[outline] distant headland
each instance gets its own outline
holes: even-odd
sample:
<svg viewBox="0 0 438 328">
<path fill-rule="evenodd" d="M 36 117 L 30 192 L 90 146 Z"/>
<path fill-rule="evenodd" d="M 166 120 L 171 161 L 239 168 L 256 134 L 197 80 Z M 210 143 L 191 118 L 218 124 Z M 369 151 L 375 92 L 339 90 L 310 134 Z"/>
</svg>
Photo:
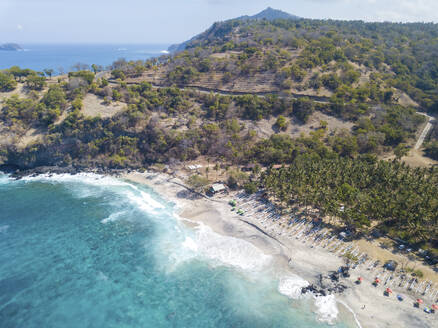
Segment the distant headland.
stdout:
<svg viewBox="0 0 438 328">
<path fill-rule="evenodd" d="M 19 45 L 15 43 L 7 43 L 3 44 L 0 44 L 0 51 L 19 51 L 24 49 Z"/>
</svg>

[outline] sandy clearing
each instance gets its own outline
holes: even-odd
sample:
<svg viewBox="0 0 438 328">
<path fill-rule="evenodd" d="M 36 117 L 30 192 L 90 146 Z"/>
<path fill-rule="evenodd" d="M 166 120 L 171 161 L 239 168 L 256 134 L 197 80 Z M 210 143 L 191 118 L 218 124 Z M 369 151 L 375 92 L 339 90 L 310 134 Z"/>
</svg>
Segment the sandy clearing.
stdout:
<svg viewBox="0 0 438 328">
<path fill-rule="evenodd" d="M 126 108 L 126 104 L 119 102 L 113 102 L 110 104 L 104 104 L 103 99 L 93 94 L 88 93 L 85 97 L 83 101 L 83 108 L 81 111 L 85 116 L 92 117 L 97 117 L 99 116 L 103 118 L 111 117 L 118 113 L 122 111 Z"/>
</svg>

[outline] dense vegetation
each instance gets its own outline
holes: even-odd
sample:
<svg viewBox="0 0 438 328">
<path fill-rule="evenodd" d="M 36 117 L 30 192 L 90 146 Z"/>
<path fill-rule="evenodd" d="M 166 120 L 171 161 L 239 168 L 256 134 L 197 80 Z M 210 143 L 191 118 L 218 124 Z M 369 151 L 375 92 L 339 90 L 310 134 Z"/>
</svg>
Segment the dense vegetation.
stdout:
<svg viewBox="0 0 438 328">
<path fill-rule="evenodd" d="M 169 67 L 168 80 L 173 83 L 186 84 L 196 79 L 200 73 L 212 71 L 226 73 L 229 79 L 239 76 L 250 76 L 257 72 L 269 71 L 276 74 L 278 86 L 287 90 L 293 83 L 297 89 L 318 88 L 324 87 L 334 92 L 337 100 L 361 102 L 366 101 L 389 101 L 393 95 L 392 86 L 407 93 L 424 108 L 438 111 L 438 61 L 436 55 L 438 48 L 438 28 L 436 24 L 426 24 L 366 23 L 358 21 L 283 20 L 259 21 L 232 20 L 215 24 L 208 30 L 187 44 L 187 50 L 163 61 Z M 364 67 L 371 73 L 366 83 L 357 83 L 360 76 L 357 67 Z M 212 53 L 228 53 L 232 55 L 226 59 L 211 57 Z"/>
<path fill-rule="evenodd" d="M 279 202 L 288 205 L 298 202 L 304 205 L 312 204 L 320 209 L 323 213 L 337 218 L 351 230 L 368 233 L 374 229 L 387 233 L 391 236 L 422 246 L 438 246 L 438 169 L 412 169 L 399 162 L 392 162 L 376 161 L 368 157 L 354 160 L 345 157 L 323 158 L 314 154 L 295 157 L 295 159 L 289 167 L 277 170 L 269 169 L 262 179 L 262 185 L 276 197 Z"/>
<path fill-rule="evenodd" d="M 360 153 L 397 150 L 399 158 L 405 153 L 406 143 L 424 119 L 414 115 L 411 102 L 406 100 L 404 92 L 417 102 L 423 110 L 438 111 L 438 64 L 435 53 L 438 48 L 438 28 L 436 24 L 408 24 L 349 22 L 309 20 L 281 20 L 233 20 L 217 23 L 205 32 L 185 44 L 187 50 L 146 62 L 145 68 L 148 73 L 161 72 L 161 85 L 200 86 L 208 85 L 208 88 L 233 91 L 244 81 L 251 81 L 257 74 L 265 76 L 258 83 L 267 85 L 269 89 L 280 96 L 270 108 L 265 104 L 273 101 L 249 96 L 242 97 L 238 102 L 246 107 L 245 119 L 259 120 L 272 114 L 293 117 L 305 123 L 314 111 L 321 111 L 327 114 L 355 122 L 355 128 L 349 140 L 353 140 L 353 150 L 358 149 Z M 117 76 L 126 79 L 139 77 L 138 62 L 118 62 Z M 296 99 L 300 92 L 309 97 Z M 252 84 L 247 84 L 247 90 L 252 90 Z M 426 151 L 427 156 L 434 151 Z"/>
</svg>

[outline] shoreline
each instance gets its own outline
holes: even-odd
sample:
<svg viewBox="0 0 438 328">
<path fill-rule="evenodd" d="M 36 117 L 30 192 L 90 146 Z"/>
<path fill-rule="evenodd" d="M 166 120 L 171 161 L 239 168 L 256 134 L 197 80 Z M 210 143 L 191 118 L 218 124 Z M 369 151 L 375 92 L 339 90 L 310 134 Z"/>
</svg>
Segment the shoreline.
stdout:
<svg viewBox="0 0 438 328">
<path fill-rule="evenodd" d="M 104 176 L 109 176 L 149 187 L 164 199 L 175 203 L 175 211 L 183 223 L 192 228 L 202 224 L 206 225 L 216 233 L 221 235 L 240 239 L 250 243 L 258 249 L 261 254 L 270 255 L 273 259 L 271 264 L 276 266 L 277 272 L 295 275 L 318 287 L 320 274 L 326 274 L 337 269 L 345 264 L 344 259 L 325 248 L 310 246 L 296 238 L 286 236 L 282 227 L 275 221 L 270 220 L 263 225 L 254 215 L 246 215 L 242 217 L 231 211 L 228 201 L 234 198 L 236 194 L 218 199 L 211 199 L 193 191 L 185 185 L 183 181 L 176 177 L 165 173 L 139 172 L 131 170 L 80 170 L 80 168 L 73 168 L 54 170 L 52 166 L 8 175 L 12 178 L 18 179 L 29 176 L 65 174 L 74 175 L 81 173 L 89 173 Z M 436 315 L 424 313 L 422 309 L 414 308 L 413 303 L 415 299 L 401 291 L 405 298 L 404 302 L 399 302 L 395 297 L 399 291 L 393 286 L 394 293 L 389 298 L 383 295 L 383 286 L 376 287 L 372 286 L 373 279 L 367 278 L 370 274 L 363 265 L 354 270 L 350 278 L 342 278 L 341 283 L 347 287 L 341 294 L 335 294 L 339 317 L 351 327 L 375 328 L 399 326 L 408 328 L 415 327 L 430 328 L 435 327 L 434 320 Z M 355 280 L 360 276 L 365 278 L 361 285 L 355 285 Z M 313 294 L 316 303 L 318 298 Z M 288 295 L 278 290 L 280 294 Z M 313 313 L 318 313 L 312 307 Z"/>
<path fill-rule="evenodd" d="M 344 259 L 324 248 L 310 246 L 293 237 L 285 236 L 283 228 L 271 220 L 264 226 L 252 215 L 242 217 L 231 211 L 227 201 L 233 198 L 229 196 L 211 200 L 195 194 L 186 187 L 182 181 L 177 178 L 164 173 L 138 172 L 126 172 L 117 177 L 128 181 L 148 186 L 168 201 L 175 203 L 177 215 L 183 219 L 191 222 L 205 224 L 215 232 L 222 235 L 242 239 L 257 247 L 263 254 L 271 256 L 274 264 L 279 272 L 283 271 L 287 274 L 296 275 L 305 280 L 314 286 L 319 286 L 320 275 L 327 275 L 330 271 L 335 271 L 341 266 L 345 265 Z M 373 287 L 370 279 L 365 279 L 361 285 L 354 284 L 357 277 L 370 275 L 364 267 L 358 266 L 351 274 L 350 278 L 342 278 L 340 284 L 346 287 L 341 293 L 335 293 L 336 302 L 340 316 L 351 326 L 364 328 L 399 327 L 409 328 L 414 327 L 433 328 L 435 315 L 425 313 L 420 309 L 412 307 L 414 300 L 407 296 L 402 303 L 396 300 L 397 291 L 390 297 L 384 296 L 382 288 Z"/>
</svg>

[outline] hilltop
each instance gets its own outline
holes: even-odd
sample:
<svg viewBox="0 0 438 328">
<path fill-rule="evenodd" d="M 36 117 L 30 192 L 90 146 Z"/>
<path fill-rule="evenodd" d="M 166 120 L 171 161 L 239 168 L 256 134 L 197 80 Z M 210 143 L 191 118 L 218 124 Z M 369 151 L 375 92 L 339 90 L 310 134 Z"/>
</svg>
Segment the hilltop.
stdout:
<svg viewBox="0 0 438 328">
<path fill-rule="evenodd" d="M 272 7 L 267 7 L 267 8 L 259 13 L 252 16 L 245 15 L 237 18 L 235 19 L 240 20 L 268 20 L 287 19 L 302 19 L 299 17 L 280 10 L 271 8 Z"/>
<path fill-rule="evenodd" d="M 300 17 L 286 13 L 286 12 L 269 7 L 264 10 L 252 16 L 245 15 L 234 19 L 235 20 L 245 21 L 258 20 L 266 20 L 270 21 L 280 19 L 292 19 L 296 20 L 301 18 Z M 176 52 L 185 50 L 191 43 L 196 42 L 197 39 L 202 39 L 208 31 L 196 36 L 191 39 L 180 44 L 171 45 L 168 50 L 168 51 L 172 52 Z M 232 20 L 228 20 L 227 22 Z"/>
</svg>

